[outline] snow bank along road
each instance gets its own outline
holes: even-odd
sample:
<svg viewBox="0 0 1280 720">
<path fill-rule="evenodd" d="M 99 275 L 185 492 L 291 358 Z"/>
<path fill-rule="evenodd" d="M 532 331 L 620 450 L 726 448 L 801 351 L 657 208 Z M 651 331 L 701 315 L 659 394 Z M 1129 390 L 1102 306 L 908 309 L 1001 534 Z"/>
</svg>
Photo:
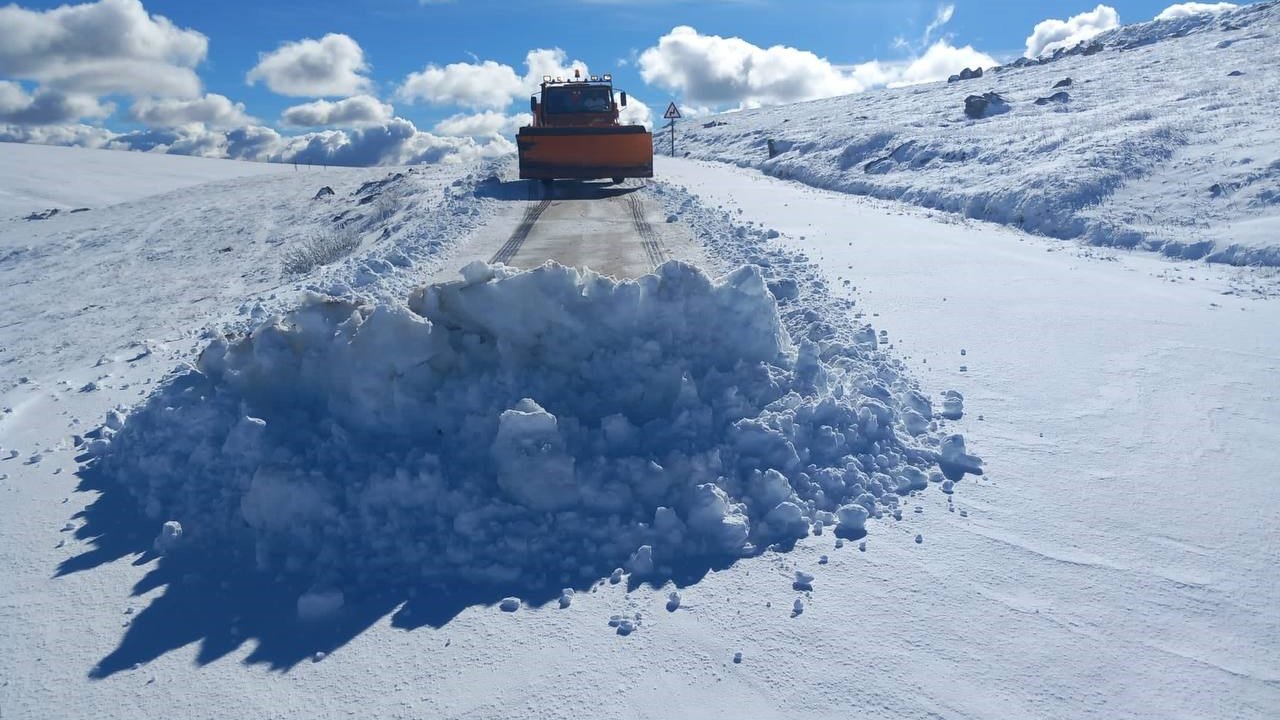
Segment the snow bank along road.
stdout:
<svg viewBox="0 0 1280 720">
<path fill-rule="evenodd" d="M 1280 369 L 1275 281 L 1257 273 L 1102 251 L 804 187 L 725 166 L 660 160 L 658 184 L 579 188 L 545 203 L 480 169 L 325 174 L 335 194 L 312 199 L 321 181 L 287 175 L 203 186 L 68 217 L 4 226 L 0 276 L 19 292 L 1 321 L 0 560 L 9 571 L 0 587 L 0 708 L 10 717 L 101 715 L 263 716 L 492 717 L 500 716 L 705 717 L 1270 717 L 1280 704 L 1274 527 L 1280 522 L 1273 472 L 1280 420 L 1273 379 Z M 316 236 L 340 245 L 354 234 L 357 245 L 308 270 L 284 272 L 279 258 Z M 629 283 L 542 262 L 549 258 L 598 264 Z M 84 300 L 66 290 L 98 278 Z"/>
</svg>

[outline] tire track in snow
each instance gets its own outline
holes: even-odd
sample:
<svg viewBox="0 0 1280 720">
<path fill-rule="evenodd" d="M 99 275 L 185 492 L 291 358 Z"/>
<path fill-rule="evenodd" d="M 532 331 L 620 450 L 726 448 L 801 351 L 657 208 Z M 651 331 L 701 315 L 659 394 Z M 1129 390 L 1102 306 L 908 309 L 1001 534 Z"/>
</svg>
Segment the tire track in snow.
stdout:
<svg viewBox="0 0 1280 720">
<path fill-rule="evenodd" d="M 633 224 L 641 238 L 641 243 L 651 268 L 655 269 L 667 259 L 666 254 L 655 232 L 645 216 L 643 204 L 635 194 L 629 194 L 627 198 L 630 211 L 632 216 Z"/>
<path fill-rule="evenodd" d="M 521 221 L 507 241 L 490 260 L 490 264 L 501 262 L 505 264 L 511 260 L 528 237 L 537 221 L 551 203 L 551 199 L 544 199 L 538 203 L 528 206 Z"/>
</svg>

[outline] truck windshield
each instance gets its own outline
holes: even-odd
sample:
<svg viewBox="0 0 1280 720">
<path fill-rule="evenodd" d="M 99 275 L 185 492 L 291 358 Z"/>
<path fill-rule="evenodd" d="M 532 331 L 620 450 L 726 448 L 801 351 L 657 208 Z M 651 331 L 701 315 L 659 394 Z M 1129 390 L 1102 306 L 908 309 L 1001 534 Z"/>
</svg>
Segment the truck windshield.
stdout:
<svg viewBox="0 0 1280 720">
<path fill-rule="evenodd" d="M 544 93 L 544 100 L 545 112 L 558 114 L 571 113 L 601 113 L 610 112 L 612 108 L 611 90 L 607 87 L 595 87 L 585 86 L 579 87 L 547 89 Z"/>
</svg>

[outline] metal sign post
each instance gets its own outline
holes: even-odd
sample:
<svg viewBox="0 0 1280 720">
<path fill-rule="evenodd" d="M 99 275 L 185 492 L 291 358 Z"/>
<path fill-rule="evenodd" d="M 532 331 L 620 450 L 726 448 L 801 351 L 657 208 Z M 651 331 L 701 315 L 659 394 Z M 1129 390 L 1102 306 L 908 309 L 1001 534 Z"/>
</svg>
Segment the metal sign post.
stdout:
<svg viewBox="0 0 1280 720">
<path fill-rule="evenodd" d="M 666 119 L 670 120 L 669 126 L 670 130 L 670 156 L 674 158 L 675 154 L 674 142 L 675 140 L 675 120 L 682 117 L 674 102 L 671 102 L 663 116 Z"/>
</svg>

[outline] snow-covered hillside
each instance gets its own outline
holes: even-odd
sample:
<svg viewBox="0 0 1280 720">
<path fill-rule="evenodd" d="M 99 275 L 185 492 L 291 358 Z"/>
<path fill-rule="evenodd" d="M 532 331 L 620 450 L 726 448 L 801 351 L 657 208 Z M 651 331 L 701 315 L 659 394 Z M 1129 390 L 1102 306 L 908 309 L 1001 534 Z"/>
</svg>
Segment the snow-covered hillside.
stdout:
<svg viewBox="0 0 1280 720">
<path fill-rule="evenodd" d="M 1079 238 L 1098 245 L 1153 248 L 1173 257 L 1243 264 L 1280 265 L 1280 152 L 1280 3 L 1263 1 L 1225 14 L 1198 14 L 1118 28 L 1077 47 L 1037 62 L 1023 61 L 988 71 L 980 78 L 879 91 L 800 104 L 731 113 L 679 124 L 678 151 L 687 156 L 748 166 L 819 187 L 899 200 L 1014 226 L 1056 238 Z M 1007 110 L 976 119 L 965 115 L 966 97 L 997 92 L 1007 103 Z M 666 151 L 666 138 L 659 133 L 657 148 Z"/>
<path fill-rule="evenodd" d="M 28 184 L 40 195 L 59 193 L 74 207 L 104 199 L 99 182 L 129 201 L 33 221 L 20 216 L 0 220 L 0 274 L 6 286 L 6 312 L 42 327 L 88 320 L 69 353 L 67 338 L 59 333 L 25 332 L 10 347 L 0 379 L 0 389 L 10 388 L 21 376 L 37 377 L 74 367 L 88 354 L 108 355 L 196 332 L 218 318 L 246 323 L 266 316 L 267 308 L 287 307 L 307 289 L 337 296 L 403 297 L 418 284 L 423 262 L 432 267 L 440 252 L 456 242 L 457 234 L 483 221 L 478 199 L 450 184 L 467 171 L 422 169 L 295 169 L 256 163 L 53 147 L 3 145 L 0 151 L 18 148 L 47 174 L 6 173 L 0 187 Z M 68 151 L 84 158 L 84 163 L 62 163 Z M 80 168 L 96 182 L 76 183 Z"/>
<path fill-rule="evenodd" d="M 93 209 L 220 179 L 229 179 L 295 171 L 292 166 L 274 164 L 241 162 L 186 156 L 167 158 L 154 154 L 136 152 L 125 155 L 73 147 L 60 147 L 50 150 L 45 147 L 0 141 L 0 220 L 57 210 L 63 212 L 85 208 Z"/>
</svg>

